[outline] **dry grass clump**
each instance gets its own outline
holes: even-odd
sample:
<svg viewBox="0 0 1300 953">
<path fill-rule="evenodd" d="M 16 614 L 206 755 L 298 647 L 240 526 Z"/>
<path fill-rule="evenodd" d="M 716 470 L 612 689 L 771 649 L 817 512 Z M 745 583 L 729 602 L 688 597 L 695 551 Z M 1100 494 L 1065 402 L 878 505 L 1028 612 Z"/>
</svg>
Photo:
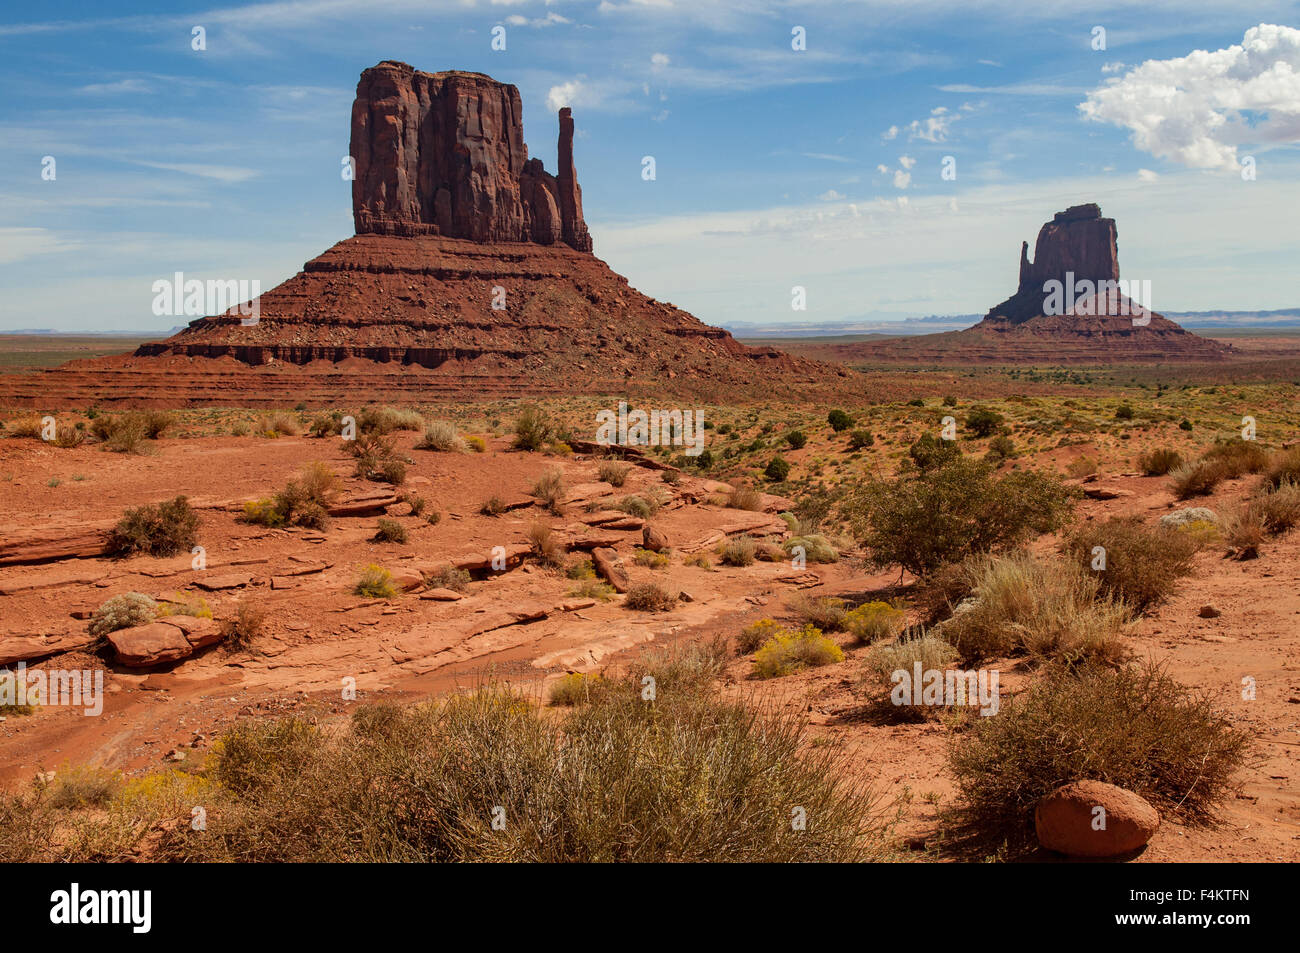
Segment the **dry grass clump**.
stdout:
<svg viewBox="0 0 1300 953">
<path fill-rule="evenodd" d="M 617 592 L 612 586 L 602 580 L 592 577 L 582 577 L 577 580 L 577 584 L 570 589 L 568 595 L 573 598 L 592 598 L 602 601 L 610 601 Z"/>
<path fill-rule="evenodd" d="M 744 484 L 738 484 L 733 486 L 727 498 L 726 503 L 727 508 L 749 511 L 758 511 L 762 505 L 762 494 L 751 486 Z"/>
<path fill-rule="evenodd" d="M 1269 535 L 1277 535 L 1288 531 L 1300 522 L 1300 483 L 1284 479 L 1275 485 L 1266 481 L 1246 505 L 1243 520 L 1250 523 L 1258 523 Z"/>
<path fill-rule="evenodd" d="M 662 500 L 653 493 L 648 493 L 644 495 L 629 495 L 614 503 L 609 507 L 642 519 L 647 519 L 657 514 L 662 504 Z"/>
<path fill-rule="evenodd" d="M 611 460 L 603 460 L 598 467 L 598 480 L 606 482 L 616 487 L 623 487 L 628 474 L 632 468 L 630 464 Z"/>
<path fill-rule="evenodd" d="M 1182 456 L 1176 451 L 1166 448 L 1158 448 L 1142 454 L 1138 457 L 1138 466 L 1146 476 L 1164 476 L 1183 464 Z"/>
<path fill-rule="evenodd" d="M 425 576 L 426 584 L 431 588 L 443 588 L 462 593 L 467 591 L 472 578 L 469 572 L 448 564 L 441 567 L 433 573 Z"/>
<path fill-rule="evenodd" d="M 427 425 L 420 441 L 415 444 L 415 448 L 419 449 L 446 452 L 467 452 L 469 448 L 466 442 L 459 434 L 454 424 L 446 421 L 433 421 Z"/>
<path fill-rule="evenodd" d="M 43 429 L 42 417 L 30 416 L 8 421 L 4 427 L 5 435 L 12 438 L 21 439 L 42 439 Z"/>
<path fill-rule="evenodd" d="M 972 560 L 967 569 L 977 602 L 936 627 L 934 633 L 954 645 L 967 665 L 987 659 L 1023 655 L 1075 664 L 1088 659 L 1114 664 L 1128 655 L 1122 637 L 1128 616 L 1127 607 L 1102 593 L 1097 577 L 1071 563 L 1026 555 L 1010 557 L 988 557 Z"/>
<path fill-rule="evenodd" d="M 558 467 L 549 470 L 538 479 L 531 491 L 531 495 L 542 501 L 551 512 L 557 515 L 562 514 L 564 497 L 567 491 L 562 472 Z"/>
<path fill-rule="evenodd" d="M 1169 471 L 1170 489 L 1178 500 L 1183 501 L 1199 496 L 1210 495 L 1224 477 L 1222 467 L 1211 461 L 1200 460 L 1182 464 Z"/>
<path fill-rule="evenodd" d="M 1234 479 L 1249 473 L 1257 473 L 1266 468 L 1270 462 L 1268 453 L 1254 440 L 1247 440 L 1236 436 L 1229 440 L 1217 442 L 1204 454 L 1202 459 L 1217 464 L 1223 479 Z"/>
<path fill-rule="evenodd" d="M 1269 460 L 1263 472 L 1264 484 L 1275 488 L 1286 482 L 1300 484 L 1300 446 L 1275 453 Z"/>
<path fill-rule="evenodd" d="M 741 630 L 736 639 L 737 654 L 748 654 L 754 652 L 763 644 L 781 632 L 787 631 L 785 627 L 773 619 L 765 618 L 752 623 Z"/>
<path fill-rule="evenodd" d="M 263 632 L 266 618 L 266 611 L 256 603 L 248 599 L 241 599 L 236 605 L 234 615 L 221 621 L 221 629 L 223 636 L 223 645 L 230 651 L 247 651 L 252 649 L 253 645 Z"/>
<path fill-rule="evenodd" d="M 651 582 L 632 585 L 624 597 L 624 607 L 635 611 L 658 612 L 668 611 L 675 607 L 678 601 L 676 596 L 670 593 L 657 583 Z"/>
<path fill-rule="evenodd" d="M 875 686 L 891 688 L 894 683 L 894 672 L 903 671 L 911 675 L 917 662 L 921 663 L 922 671 L 945 671 L 960 657 L 958 651 L 946 640 L 927 634 L 918 638 L 902 639 L 894 642 L 874 645 L 867 654 L 865 666 L 869 681 Z"/>
<path fill-rule="evenodd" d="M 637 547 L 635 551 L 634 564 L 653 569 L 666 569 L 671 563 L 671 559 L 668 554 Z"/>
<path fill-rule="evenodd" d="M 296 436 L 302 432 L 302 425 L 300 419 L 295 415 L 285 411 L 259 416 L 254 428 L 255 432 L 261 435 L 269 437 L 288 436 Z"/>
<path fill-rule="evenodd" d="M 566 548 L 549 525 L 540 521 L 535 521 L 530 526 L 527 534 L 533 555 L 543 565 L 550 568 L 562 568 L 566 561 Z"/>
<path fill-rule="evenodd" d="M 88 624 L 88 633 L 93 636 L 104 636 L 114 631 L 150 623 L 154 621 L 158 614 L 158 606 L 155 600 L 144 594 L 133 592 L 126 592 L 110 598 L 95 610 Z"/>
<path fill-rule="evenodd" d="M 312 462 L 303 468 L 296 479 L 291 481 L 272 498 L 266 498 L 245 503 L 242 519 L 246 522 L 270 527 L 297 526 L 319 529 L 327 527 L 329 522 L 328 509 L 339 493 L 338 476 L 322 462 Z"/>
<path fill-rule="evenodd" d="M 1093 523 L 1080 527 L 1063 544 L 1063 553 L 1083 570 L 1094 574 L 1099 584 L 1099 593 L 1125 603 L 1136 613 L 1141 613 L 1166 600 L 1173 590 L 1177 580 L 1191 573 L 1198 542 L 1193 535 L 1163 526 L 1147 526 L 1138 518 L 1116 518 L 1100 523 Z"/>
<path fill-rule="evenodd" d="M 386 406 L 384 407 L 364 407 L 355 417 L 358 431 L 363 434 L 371 434 L 386 435 L 398 430 L 419 431 L 425 427 L 425 420 L 421 414 L 413 410 L 403 410 Z"/>
<path fill-rule="evenodd" d="M 139 554 L 164 557 L 190 551 L 197 539 L 198 517 L 185 496 L 178 496 L 171 500 L 128 509 L 110 533 L 108 549 L 116 556 L 123 557 Z"/>
<path fill-rule="evenodd" d="M 212 619 L 213 613 L 207 600 L 198 596 L 191 596 L 180 593 L 174 593 L 172 597 L 159 601 L 157 616 L 161 618 L 173 616 L 183 616 Z"/>
<path fill-rule="evenodd" d="M 93 766 L 83 765 L 60 770 L 49 789 L 49 806 L 57 810 L 71 810 L 106 807 L 122 789 L 124 780 L 120 772 Z"/>
<path fill-rule="evenodd" d="M 755 561 L 756 547 L 756 541 L 747 535 L 742 535 L 732 539 L 724 541 L 718 548 L 718 554 L 723 565 L 738 567 L 744 567 L 752 565 Z"/>
<path fill-rule="evenodd" d="M 799 630 L 780 629 L 754 653 L 752 675 L 761 679 L 785 676 L 810 667 L 817 667 L 843 661 L 843 652 L 838 645 L 818 628 L 812 625 L 805 625 Z"/>
<path fill-rule="evenodd" d="M 823 631 L 843 631 L 847 612 L 844 600 L 832 597 L 815 596 L 799 593 L 787 600 L 787 606 L 801 622 L 814 626 Z"/>
<path fill-rule="evenodd" d="M 1206 821 L 1232 789 L 1232 776 L 1246 758 L 1249 734 L 1217 712 L 1206 695 L 1195 693 L 1154 666 L 1111 668 L 1089 665 L 1074 673 L 1058 668 L 1003 705 L 997 716 L 974 719 L 970 729 L 954 736 L 947 763 L 959 786 L 962 802 L 958 817 L 969 829 L 995 842 L 1007 839 L 1012 852 L 1033 847 L 1033 811 L 1038 800 L 1061 785 L 1078 780 L 1099 780 L 1128 789 L 1152 802 L 1162 812 L 1190 822 Z"/>
<path fill-rule="evenodd" d="M 407 460 L 396 451 L 394 440 L 377 432 L 360 434 L 355 440 L 347 441 L 347 450 L 356 459 L 355 476 L 372 481 L 400 485 L 405 482 L 407 470 Z"/>
<path fill-rule="evenodd" d="M 603 687 L 604 679 L 598 674 L 588 674 L 569 672 L 551 684 L 548 694 L 548 701 L 551 706 L 561 706 L 570 707 L 586 703 L 592 700 L 593 695 Z"/>
</svg>

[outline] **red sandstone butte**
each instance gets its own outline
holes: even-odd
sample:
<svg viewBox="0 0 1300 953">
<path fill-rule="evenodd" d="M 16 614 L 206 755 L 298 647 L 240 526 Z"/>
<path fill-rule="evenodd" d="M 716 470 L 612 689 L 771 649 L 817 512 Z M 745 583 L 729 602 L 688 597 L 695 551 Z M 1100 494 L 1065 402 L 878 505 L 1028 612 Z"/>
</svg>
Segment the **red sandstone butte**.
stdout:
<svg viewBox="0 0 1300 953">
<path fill-rule="evenodd" d="M 540 160 L 530 159 L 523 139 L 521 98 L 517 87 L 500 83 L 483 74 L 458 71 L 426 73 L 398 61 L 385 61 L 362 72 L 351 114 L 351 154 L 356 164 L 353 191 L 355 233 L 405 236 L 438 235 L 483 243 L 532 241 L 546 246 L 561 241 L 578 251 L 591 252 L 592 244 L 582 213 L 581 195 L 573 159 L 573 119 L 568 106 L 559 111 L 558 178 L 546 172 Z"/>
</svg>

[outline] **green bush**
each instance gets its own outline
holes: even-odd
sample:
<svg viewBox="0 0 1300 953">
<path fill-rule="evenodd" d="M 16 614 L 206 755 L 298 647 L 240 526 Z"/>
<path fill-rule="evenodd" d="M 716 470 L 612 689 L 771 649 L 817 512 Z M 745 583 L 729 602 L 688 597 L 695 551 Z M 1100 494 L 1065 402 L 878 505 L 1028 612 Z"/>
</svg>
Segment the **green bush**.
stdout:
<svg viewBox="0 0 1300 953">
<path fill-rule="evenodd" d="M 968 413 L 965 424 L 967 430 L 978 438 L 990 437 L 1003 424 L 1003 417 L 998 413 L 987 408 L 978 407 L 973 409 Z"/>
<path fill-rule="evenodd" d="M 1138 466 L 1146 476 L 1163 476 L 1182 465 L 1183 461 L 1181 455 L 1176 451 L 1165 448 L 1159 448 L 1139 456 Z"/>
<path fill-rule="evenodd" d="M 377 520 L 377 530 L 373 538 L 374 542 L 386 542 L 404 544 L 408 541 L 407 531 L 401 524 L 394 520 L 383 518 Z"/>
<path fill-rule="evenodd" d="M 148 596 L 137 592 L 128 592 L 110 598 L 95 610 L 88 625 L 89 635 L 100 637 L 121 629 L 143 625 L 153 622 L 158 614 L 158 606 L 155 600 Z"/>
<path fill-rule="evenodd" d="M 515 435 L 512 445 L 514 449 L 532 452 L 541 450 L 554 435 L 554 426 L 549 416 L 538 406 L 526 406 L 521 411 L 515 425 Z"/>
<path fill-rule="evenodd" d="M 955 441 L 944 440 L 926 433 L 910 446 L 908 453 L 912 465 L 923 474 L 941 468 L 962 455 Z"/>
<path fill-rule="evenodd" d="M 122 557 L 138 554 L 164 557 L 190 551 L 196 542 L 199 520 L 185 496 L 178 496 L 169 501 L 128 509 L 110 533 L 108 549 L 113 554 Z"/>
<path fill-rule="evenodd" d="M 845 430 L 852 426 L 854 422 L 853 418 L 846 412 L 841 409 L 833 409 L 828 413 L 827 420 L 833 431 L 837 433 Z"/>
<path fill-rule="evenodd" d="M 764 470 L 764 474 L 767 479 L 772 482 L 782 482 L 787 479 L 791 468 L 789 462 L 779 455 L 777 455 L 767 464 Z"/>
<path fill-rule="evenodd" d="M 753 675 L 762 679 L 785 676 L 810 667 L 817 667 L 843 661 L 843 652 L 836 643 L 814 626 L 806 625 L 801 630 L 779 632 L 767 641 L 756 651 L 753 661 Z"/>
<path fill-rule="evenodd" d="M 1071 516 L 1073 493 L 1053 476 L 1029 470 L 1012 471 L 998 478 L 989 464 L 959 457 L 927 472 L 903 475 L 896 480 L 870 479 L 850 494 L 841 511 L 857 537 L 871 550 L 871 562 L 882 569 L 896 564 L 921 577 L 948 562 L 958 562 L 970 555 L 1001 550 L 1021 544 L 1032 535 L 1058 531 Z"/>
<path fill-rule="evenodd" d="M 786 442 L 791 448 L 796 450 L 800 449 L 806 445 L 807 439 L 806 435 L 801 430 L 793 430 L 786 434 L 784 438 Z"/>
<path fill-rule="evenodd" d="M 883 601 L 873 601 L 868 603 L 864 603 L 845 613 L 842 624 L 844 630 L 853 635 L 859 643 L 868 644 L 897 637 L 905 625 L 906 613 L 902 610 Z"/>
<path fill-rule="evenodd" d="M 852 431 L 850 437 L 850 441 L 849 445 L 851 450 L 859 450 L 871 447 L 874 443 L 874 437 L 870 431 L 861 429 Z"/>
</svg>

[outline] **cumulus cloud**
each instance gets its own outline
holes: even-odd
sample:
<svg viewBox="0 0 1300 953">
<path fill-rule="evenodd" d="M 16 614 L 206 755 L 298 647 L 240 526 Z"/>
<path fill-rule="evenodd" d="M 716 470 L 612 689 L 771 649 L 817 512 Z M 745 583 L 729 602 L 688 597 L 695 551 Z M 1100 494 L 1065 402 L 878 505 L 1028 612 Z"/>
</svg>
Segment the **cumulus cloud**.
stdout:
<svg viewBox="0 0 1300 953">
<path fill-rule="evenodd" d="M 916 159 L 910 156 L 904 155 L 899 157 L 899 162 L 902 168 L 909 170 L 916 164 Z"/>
<path fill-rule="evenodd" d="M 901 133 L 906 132 L 909 140 L 920 140 L 937 143 L 947 139 L 952 123 L 961 119 L 962 115 L 951 113 L 946 107 L 940 106 L 932 109 L 930 115 L 923 119 L 914 120 L 903 127 L 893 125 L 881 135 L 884 140 L 893 140 Z M 961 110 L 968 113 L 975 108 L 965 103 Z"/>
<path fill-rule="evenodd" d="M 893 183 L 896 188 L 901 189 L 905 189 L 909 187 L 911 179 L 911 174 L 900 169 L 895 171 L 893 177 Z"/>
<path fill-rule="evenodd" d="M 658 70 L 665 68 L 670 65 L 671 60 L 668 55 L 661 52 L 656 52 L 651 57 L 651 64 L 653 69 Z"/>
<path fill-rule="evenodd" d="M 834 189 L 831 189 L 819 195 L 818 198 L 823 201 L 835 201 L 845 199 L 845 196 Z"/>
<path fill-rule="evenodd" d="M 553 11 L 549 11 L 544 17 L 530 19 L 525 16 L 516 14 L 506 17 L 505 22 L 510 25 L 522 27 L 543 28 L 563 24 L 568 24 L 572 22 L 567 18 Z"/>
<path fill-rule="evenodd" d="M 1141 182 L 1153 182 L 1159 179 L 1158 173 L 1148 169 L 1143 168 L 1138 170 L 1138 177 Z"/>
<path fill-rule="evenodd" d="M 550 111 L 554 112 L 566 106 L 572 106 L 585 92 L 583 84 L 578 81 L 574 80 L 550 88 L 547 97 L 547 104 Z"/>
<path fill-rule="evenodd" d="M 1300 143 L 1300 29 L 1263 23 L 1246 31 L 1242 44 L 1210 52 L 1198 50 L 1178 59 L 1147 61 L 1092 92 L 1078 108 L 1087 119 L 1129 128 L 1136 148 L 1196 169 L 1238 169 L 1238 146 Z"/>
</svg>

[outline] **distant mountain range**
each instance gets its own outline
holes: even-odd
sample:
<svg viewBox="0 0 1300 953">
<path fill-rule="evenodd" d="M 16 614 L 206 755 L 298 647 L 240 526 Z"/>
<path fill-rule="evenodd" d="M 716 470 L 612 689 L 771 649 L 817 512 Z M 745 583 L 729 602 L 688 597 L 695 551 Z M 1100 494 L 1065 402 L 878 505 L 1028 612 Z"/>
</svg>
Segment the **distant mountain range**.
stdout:
<svg viewBox="0 0 1300 953">
<path fill-rule="evenodd" d="M 985 316 L 978 314 L 937 315 L 909 317 L 902 313 L 872 312 L 862 316 L 827 322 L 727 322 L 722 325 L 739 339 L 831 337 L 870 335 L 893 336 L 927 334 L 965 329 L 979 322 Z M 1266 311 L 1230 311 L 1224 310 L 1181 312 L 1165 311 L 1164 316 L 1188 329 L 1300 330 L 1300 308 Z"/>
</svg>

